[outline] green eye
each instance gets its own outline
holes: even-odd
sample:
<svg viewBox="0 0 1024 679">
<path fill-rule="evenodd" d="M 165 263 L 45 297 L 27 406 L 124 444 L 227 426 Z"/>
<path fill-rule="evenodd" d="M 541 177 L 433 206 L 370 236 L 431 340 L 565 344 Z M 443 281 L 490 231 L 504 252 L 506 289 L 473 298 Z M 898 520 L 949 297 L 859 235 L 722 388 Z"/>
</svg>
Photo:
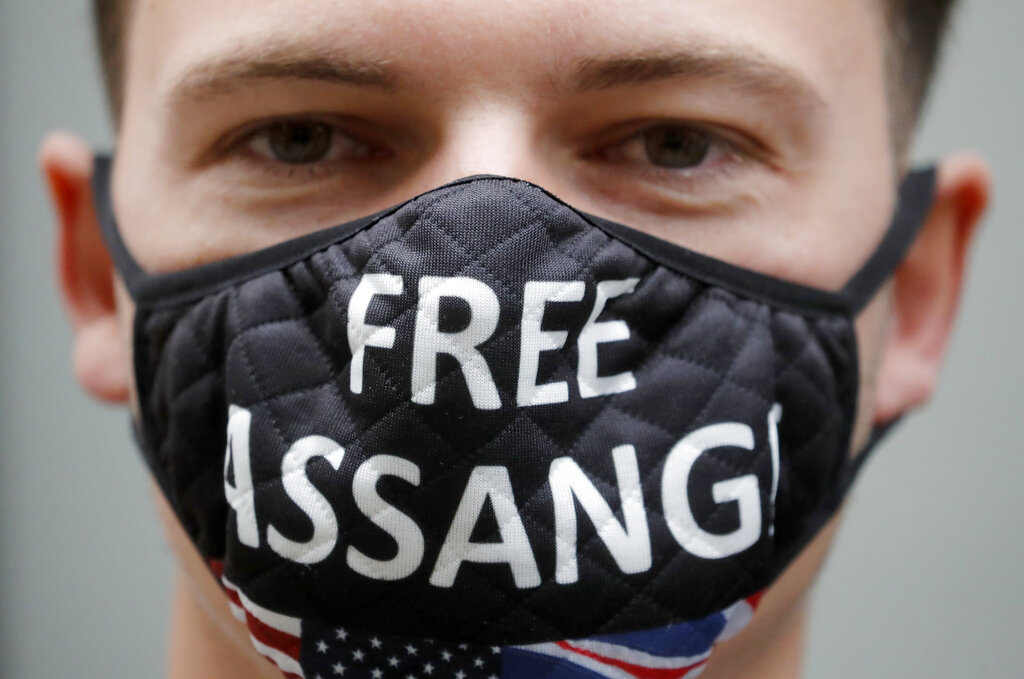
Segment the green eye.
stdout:
<svg viewBox="0 0 1024 679">
<path fill-rule="evenodd" d="M 692 168 L 701 165 L 708 157 L 712 148 L 712 140 L 705 132 L 680 126 L 666 126 L 647 131 L 644 135 L 644 151 L 647 161 L 654 165 L 667 168 L 678 169 Z"/>
<path fill-rule="evenodd" d="M 268 150 L 275 160 L 289 164 L 311 164 L 324 160 L 331 153 L 334 134 L 332 127 L 323 123 L 296 121 L 283 121 L 273 125 L 266 130 L 266 141 Z"/>
</svg>

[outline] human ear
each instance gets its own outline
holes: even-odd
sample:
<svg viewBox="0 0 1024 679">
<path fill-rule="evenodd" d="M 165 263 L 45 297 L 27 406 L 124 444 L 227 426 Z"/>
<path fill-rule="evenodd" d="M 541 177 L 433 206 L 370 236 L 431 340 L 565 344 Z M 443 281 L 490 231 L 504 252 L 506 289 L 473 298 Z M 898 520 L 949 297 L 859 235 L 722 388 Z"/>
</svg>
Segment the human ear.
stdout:
<svg viewBox="0 0 1024 679">
<path fill-rule="evenodd" d="M 934 390 L 955 319 L 969 248 L 989 200 L 991 176 L 984 162 L 973 156 L 959 155 L 947 158 L 939 166 L 933 206 L 919 236 L 893 277 L 889 325 L 876 384 L 874 423 L 882 424 L 927 401 Z"/>
<path fill-rule="evenodd" d="M 88 145 L 71 133 L 57 132 L 51 134 L 42 142 L 39 153 L 39 164 L 55 210 L 58 229 L 56 271 L 74 335 L 73 364 L 76 378 L 85 390 L 100 400 L 117 403 L 127 402 L 129 379 L 125 348 L 116 311 L 112 262 L 104 245 L 95 213 L 91 189 L 93 154 Z"/>
</svg>

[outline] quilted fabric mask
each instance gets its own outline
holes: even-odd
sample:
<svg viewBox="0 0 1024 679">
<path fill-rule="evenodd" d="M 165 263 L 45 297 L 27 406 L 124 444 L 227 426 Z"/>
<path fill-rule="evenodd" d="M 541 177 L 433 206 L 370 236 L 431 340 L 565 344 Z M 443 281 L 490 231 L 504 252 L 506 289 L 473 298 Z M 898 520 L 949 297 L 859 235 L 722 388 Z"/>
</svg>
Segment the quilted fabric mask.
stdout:
<svg viewBox="0 0 1024 679">
<path fill-rule="evenodd" d="M 817 290 L 745 270 L 578 211 L 524 180 L 484 176 L 455 181 L 379 214 L 235 258 L 169 274 L 148 275 L 135 262 L 118 233 L 109 196 L 110 161 L 98 158 L 94 189 L 107 245 L 135 303 L 134 359 L 140 415 L 136 431 L 144 457 L 190 538 L 225 588 L 257 648 L 291 677 L 635 677 L 675 679 L 700 673 L 716 640 L 734 634 L 750 617 L 759 597 L 838 508 L 868 450 L 849 455 L 858 391 L 858 359 L 853 320 L 901 260 L 932 202 L 933 171 L 908 176 L 892 227 L 874 255 L 841 292 Z"/>
</svg>

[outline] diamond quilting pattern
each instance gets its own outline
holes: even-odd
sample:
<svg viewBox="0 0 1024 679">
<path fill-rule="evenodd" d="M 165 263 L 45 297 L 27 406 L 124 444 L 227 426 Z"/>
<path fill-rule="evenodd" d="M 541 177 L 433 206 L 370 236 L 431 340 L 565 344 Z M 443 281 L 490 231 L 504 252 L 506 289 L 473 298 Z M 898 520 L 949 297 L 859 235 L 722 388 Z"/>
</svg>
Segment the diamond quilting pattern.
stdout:
<svg viewBox="0 0 1024 679">
<path fill-rule="evenodd" d="M 775 557 L 805 537 L 807 523 L 825 498 L 846 454 L 856 396 L 856 350 L 849 320 L 842 315 L 785 312 L 655 263 L 533 187 L 508 180 L 479 180 L 423 196 L 350 238 L 285 267 L 179 308 L 139 310 L 137 357 L 145 455 L 205 557 L 225 560 L 225 572 L 264 607 L 320 622 L 414 637 L 448 638 L 489 644 L 591 636 L 703 617 L 765 587 L 780 569 Z M 337 470 L 322 459 L 310 460 L 304 472 L 338 519 L 338 546 L 317 564 L 295 564 L 266 548 L 241 544 L 223 493 L 228 405 L 252 412 L 248 447 L 260 536 L 272 526 L 300 541 L 312 538 L 313 524 L 284 488 L 281 460 L 296 440 L 324 436 L 345 449 Z M 488 368 L 474 379 L 492 379 L 501 402 L 495 410 L 474 409 L 462 364 L 443 353 L 436 358 L 435 404 L 414 403 L 411 383 L 420 281 L 425 276 L 464 277 L 485 283 L 498 301 L 496 329 L 478 348 Z M 578 581 L 561 584 L 554 579 L 557 536 L 549 471 L 553 459 L 570 457 L 582 468 L 621 525 L 624 517 L 611 450 L 619 445 L 633 445 L 651 546 L 651 567 L 639 573 L 624 573 L 586 514 L 576 504 Z M 681 548 L 665 516 L 662 484 L 668 451 L 687 434 L 723 422 L 746 423 L 754 433 L 753 451 L 727 446 L 710 449 L 695 462 L 685 489 L 701 529 L 720 536 L 736 530 L 740 520 L 736 502 L 715 500 L 715 483 L 752 475 L 761 487 L 761 539 L 727 560 L 702 559 Z M 520 587 L 507 564 L 464 562 L 451 588 L 428 582 L 469 478 L 476 468 L 505 468 L 541 583 Z M 417 485 L 386 477 L 377 488 L 388 503 L 417 522 L 426 546 L 418 569 L 397 581 L 374 580 L 351 570 L 345 557 L 351 546 L 381 561 L 395 556 L 396 542 L 358 507 L 352 495 L 353 476 L 362 463 L 378 454 L 413 461 L 422 479 Z M 524 285 L 529 281 L 582 281 L 586 291 L 579 302 L 547 304 L 542 328 L 565 333 L 564 349 L 540 353 L 536 384 L 567 383 L 569 401 L 549 405 L 517 406 Z M 599 321 L 624 320 L 630 337 L 599 346 L 600 375 L 632 372 L 636 388 L 592 398 L 580 396 L 578 342 L 595 300 L 598 282 L 639 278 L 633 292 L 609 299 Z M 392 346 L 365 348 L 362 394 L 350 390 L 349 303 L 363 276 L 373 273 L 402 277 L 402 294 L 374 297 L 366 322 L 395 330 Z M 470 539 L 477 544 L 503 540 L 493 507 L 485 505 Z M 468 324 L 473 311 L 454 297 L 441 307 L 441 324 L 454 333 Z M 773 404 L 781 405 L 779 470 L 774 472 L 766 417 Z M 777 472 L 778 488 L 774 509 L 767 494 Z"/>
</svg>

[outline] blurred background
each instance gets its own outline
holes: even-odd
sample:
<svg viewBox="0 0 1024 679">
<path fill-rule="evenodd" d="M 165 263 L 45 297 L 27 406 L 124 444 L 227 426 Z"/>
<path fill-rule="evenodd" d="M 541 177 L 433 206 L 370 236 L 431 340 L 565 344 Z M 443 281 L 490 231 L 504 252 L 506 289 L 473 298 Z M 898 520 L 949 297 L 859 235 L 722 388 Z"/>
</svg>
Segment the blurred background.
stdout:
<svg viewBox="0 0 1024 679">
<path fill-rule="evenodd" d="M 996 199 L 976 249 L 960 320 L 938 396 L 926 410 L 908 420 L 879 451 L 859 483 L 829 563 L 816 589 L 806 675 L 808 679 L 1012 677 L 1024 675 L 1024 587 L 1022 583 L 1024 500 L 1024 309 L 1021 270 L 1024 260 L 1024 138 L 1019 121 L 1023 114 L 1024 2 L 965 0 L 916 148 L 915 158 L 924 161 L 961 148 L 977 149 L 991 161 L 996 179 Z M 172 559 L 158 530 L 146 473 L 130 439 L 127 413 L 90 402 L 77 388 L 69 365 L 70 332 L 61 310 L 53 275 L 54 223 L 34 162 L 38 142 L 49 129 L 71 128 L 102 149 L 112 143 L 91 39 L 89 9 L 86 0 L 0 0 L 0 679 L 163 677 Z"/>
</svg>

